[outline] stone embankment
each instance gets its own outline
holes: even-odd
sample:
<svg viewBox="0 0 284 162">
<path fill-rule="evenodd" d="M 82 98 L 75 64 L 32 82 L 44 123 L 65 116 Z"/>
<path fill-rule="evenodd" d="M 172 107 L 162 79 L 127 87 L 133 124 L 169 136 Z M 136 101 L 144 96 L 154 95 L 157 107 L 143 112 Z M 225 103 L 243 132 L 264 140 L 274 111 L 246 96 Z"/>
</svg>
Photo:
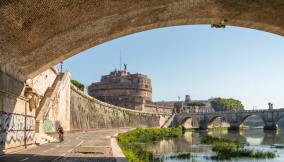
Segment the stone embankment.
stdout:
<svg viewBox="0 0 284 162">
<path fill-rule="evenodd" d="M 70 102 L 71 100 L 70 109 L 71 110 L 70 117 L 70 130 L 88 130 L 96 128 L 120 128 L 125 127 L 129 128 L 140 127 L 159 127 L 164 124 L 165 121 L 169 118 L 170 114 L 160 113 L 151 113 L 132 110 L 127 109 L 108 104 L 100 101 L 84 93 L 73 85 L 71 85 L 71 97 Z"/>
<path fill-rule="evenodd" d="M 99 128 L 125 128 L 148 127 L 161 127 L 168 119 L 171 114 L 159 113 L 150 113 L 127 109 L 108 104 L 100 101 L 86 94 L 78 89 L 70 83 L 71 74 L 68 71 L 63 74 L 59 73 L 55 68 L 51 68 L 32 79 L 22 82 L 15 79 L 9 76 L 4 73 L 0 72 L 0 116 L 0 140 L 0 155 L 4 150 L 19 147 L 26 147 L 42 141 L 48 141 L 48 134 L 55 133 L 58 127 L 62 126 L 66 132 L 73 131 L 87 131 Z"/>
</svg>

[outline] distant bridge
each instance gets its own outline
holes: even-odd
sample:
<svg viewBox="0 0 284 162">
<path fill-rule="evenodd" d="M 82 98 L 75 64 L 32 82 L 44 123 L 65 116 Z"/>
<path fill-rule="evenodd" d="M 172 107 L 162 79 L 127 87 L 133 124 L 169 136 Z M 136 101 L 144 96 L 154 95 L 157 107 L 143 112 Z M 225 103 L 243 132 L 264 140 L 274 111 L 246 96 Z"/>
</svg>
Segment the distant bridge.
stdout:
<svg viewBox="0 0 284 162">
<path fill-rule="evenodd" d="M 278 123 L 281 118 L 284 117 L 284 110 L 282 107 L 281 109 L 263 110 L 257 110 L 235 111 L 221 111 L 217 112 L 199 113 L 182 113 L 176 114 L 176 115 L 172 123 L 172 124 L 177 125 L 183 125 L 186 123 L 190 123 L 193 127 L 201 129 L 208 129 L 208 126 L 217 118 L 223 118 L 226 122 L 230 124 L 229 129 L 232 130 L 238 130 L 245 119 L 253 115 L 258 116 L 262 119 L 265 125 L 264 124 L 264 129 L 267 130 L 276 130 L 278 127 Z"/>
</svg>

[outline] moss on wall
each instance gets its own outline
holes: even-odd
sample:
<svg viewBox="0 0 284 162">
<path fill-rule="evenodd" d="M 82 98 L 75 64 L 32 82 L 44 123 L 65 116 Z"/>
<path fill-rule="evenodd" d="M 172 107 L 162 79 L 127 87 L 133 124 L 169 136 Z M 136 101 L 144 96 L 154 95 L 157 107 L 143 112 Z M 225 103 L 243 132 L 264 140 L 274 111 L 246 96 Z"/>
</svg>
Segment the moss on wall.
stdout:
<svg viewBox="0 0 284 162">
<path fill-rule="evenodd" d="M 81 129 L 104 128 L 132 127 L 159 127 L 160 116 L 134 112 L 126 110 L 122 110 L 118 108 L 107 105 L 97 100 L 93 99 L 86 95 L 79 92 L 73 88 L 71 88 L 71 130 Z"/>
</svg>

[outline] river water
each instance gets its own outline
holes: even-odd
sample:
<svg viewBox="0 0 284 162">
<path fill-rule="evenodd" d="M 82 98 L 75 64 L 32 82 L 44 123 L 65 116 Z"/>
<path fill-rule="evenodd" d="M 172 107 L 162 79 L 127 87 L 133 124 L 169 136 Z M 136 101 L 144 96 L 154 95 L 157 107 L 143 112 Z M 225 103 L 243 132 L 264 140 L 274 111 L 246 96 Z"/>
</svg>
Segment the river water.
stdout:
<svg viewBox="0 0 284 162">
<path fill-rule="evenodd" d="M 244 130 L 233 132 L 225 130 L 223 131 L 196 132 L 186 132 L 182 137 L 159 141 L 147 144 L 145 147 L 150 151 L 153 152 L 156 157 L 159 157 L 161 162 L 216 162 L 216 160 L 209 159 L 211 158 L 209 157 L 215 154 L 212 151 L 210 146 L 200 144 L 200 140 L 203 135 L 208 135 L 233 140 L 237 140 L 248 145 L 244 148 L 266 151 L 274 151 L 276 154 L 276 158 L 272 159 L 264 159 L 242 158 L 234 158 L 230 160 L 221 160 L 224 162 L 284 162 L 284 148 L 276 148 L 271 145 L 278 144 L 284 144 L 284 130 L 275 132 L 265 132 L 261 129 L 244 129 Z M 169 158 L 169 156 L 185 152 L 191 152 L 191 158 L 185 159 Z"/>
</svg>

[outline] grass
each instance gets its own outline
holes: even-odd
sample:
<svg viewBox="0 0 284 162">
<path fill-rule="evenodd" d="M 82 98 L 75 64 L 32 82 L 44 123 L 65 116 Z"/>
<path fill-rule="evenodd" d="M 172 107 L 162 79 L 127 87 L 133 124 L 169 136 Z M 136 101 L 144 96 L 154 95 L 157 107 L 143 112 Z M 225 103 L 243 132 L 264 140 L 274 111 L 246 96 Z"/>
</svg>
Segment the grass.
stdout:
<svg viewBox="0 0 284 162">
<path fill-rule="evenodd" d="M 199 128 L 184 128 L 184 132 L 198 132 L 199 130 Z"/>
<path fill-rule="evenodd" d="M 192 158 L 191 155 L 191 153 L 189 152 L 181 152 L 183 153 L 179 153 L 168 155 L 166 155 L 155 157 L 153 161 L 158 162 L 160 162 L 164 160 L 165 159 L 184 159 L 188 160 L 188 159 Z"/>
<path fill-rule="evenodd" d="M 208 136 L 203 136 L 201 139 L 201 143 L 204 144 L 210 144 L 212 145 L 221 144 L 221 143 L 233 145 L 237 147 L 240 147 L 241 145 L 239 141 L 233 141 L 226 139 L 215 137 L 210 136 L 206 135 Z"/>
<path fill-rule="evenodd" d="M 256 151 L 248 149 L 244 149 L 244 147 L 241 143 L 237 141 L 233 141 L 225 139 L 223 139 L 215 137 L 208 136 L 204 136 L 201 140 L 201 143 L 206 144 L 210 144 L 213 146 L 211 150 L 217 153 L 217 155 L 212 157 L 212 159 L 219 160 L 227 160 L 236 157 L 245 157 L 258 158 L 256 159 L 262 158 L 266 158 L 268 159 L 275 158 L 275 155 L 276 156 L 274 152 L 266 151 L 268 152 L 260 151 Z"/>
<path fill-rule="evenodd" d="M 221 131 L 228 130 L 228 128 L 227 127 L 217 126 L 215 127 L 208 128 L 210 129 L 208 130 L 215 131 Z"/>
<path fill-rule="evenodd" d="M 117 139 L 118 143 L 124 154 L 129 162 L 149 162 L 153 160 L 153 154 L 149 151 L 146 150 L 141 143 L 144 143 L 156 141 L 169 138 L 182 136 L 183 132 L 182 128 L 148 128 L 146 129 L 138 128 L 134 130 L 123 134 L 120 134 Z"/>
<path fill-rule="evenodd" d="M 183 152 L 185 153 L 181 153 L 174 155 L 170 155 L 169 158 L 174 159 L 172 158 L 177 159 L 175 158 L 180 159 L 187 159 L 191 158 L 191 153 L 189 152 Z"/>
</svg>

